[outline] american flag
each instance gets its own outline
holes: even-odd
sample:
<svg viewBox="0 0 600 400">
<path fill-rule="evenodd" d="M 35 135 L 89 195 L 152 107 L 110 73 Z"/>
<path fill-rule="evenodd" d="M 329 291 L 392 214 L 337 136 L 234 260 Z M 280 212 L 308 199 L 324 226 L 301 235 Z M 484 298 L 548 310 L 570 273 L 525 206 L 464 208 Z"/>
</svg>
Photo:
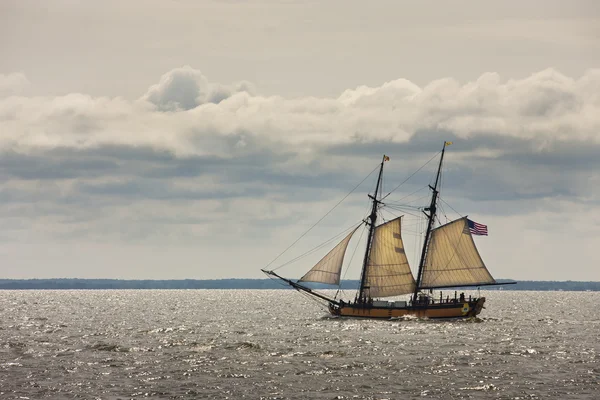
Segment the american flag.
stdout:
<svg viewBox="0 0 600 400">
<path fill-rule="evenodd" d="M 482 235 L 487 236 L 488 232 L 487 225 L 480 224 L 469 219 L 467 219 L 469 231 L 472 233 L 470 234 L 478 235 Z"/>
</svg>

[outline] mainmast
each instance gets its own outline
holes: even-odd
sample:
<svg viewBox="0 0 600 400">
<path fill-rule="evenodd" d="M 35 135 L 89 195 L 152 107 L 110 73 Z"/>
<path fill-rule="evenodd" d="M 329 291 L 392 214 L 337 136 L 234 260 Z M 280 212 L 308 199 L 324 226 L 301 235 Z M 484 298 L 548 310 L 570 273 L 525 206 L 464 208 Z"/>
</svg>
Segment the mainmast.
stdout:
<svg viewBox="0 0 600 400">
<path fill-rule="evenodd" d="M 416 302 L 418 293 L 421 285 L 425 261 L 436 214 L 436 210 L 437 200 L 439 192 L 438 188 L 440 180 L 442 164 L 446 146 L 453 144 L 450 142 L 445 142 L 441 154 L 440 160 L 434 186 L 428 185 L 432 190 L 432 196 L 430 206 L 424 209 L 423 213 L 428 217 L 428 223 L 425 237 L 420 261 L 417 276 L 415 291 L 413 297 L 413 303 Z M 428 210 L 429 214 L 426 214 Z"/>
<path fill-rule="evenodd" d="M 367 240 L 367 245 L 362 268 L 360 286 L 356 300 L 363 302 L 367 301 L 367 296 L 365 293 L 365 283 L 367 275 L 367 271 L 370 255 L 373 236 L 374 234 L 377 217 L 378 206 L 381 202 L 377 200 L 378 194 L 380 188 L 384 162 L 390 159 L 385 155 L 384 155 L 381 162 L 380 169 L 374 194 L 373 196 L 369 195 L 373 202 L 371 213 L 369 217 L 369 222 L 366 223 L 369 225 L 369 232 Z"/>
</svg>

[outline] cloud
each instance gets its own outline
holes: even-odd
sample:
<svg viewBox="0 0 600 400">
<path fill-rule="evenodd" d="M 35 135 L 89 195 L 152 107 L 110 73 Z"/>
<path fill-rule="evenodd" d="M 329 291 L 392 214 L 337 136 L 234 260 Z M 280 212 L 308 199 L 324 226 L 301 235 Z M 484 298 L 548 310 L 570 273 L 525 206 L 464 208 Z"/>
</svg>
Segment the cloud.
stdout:
<svg viewBox="0 0 600 400">
<path fill-rule="evenodd" d="M 17 95 L 21 94 L 26 90 L 30 83 L 25 74 L 21 73 L 13 73 L 9 74 L 0 74 L 0 97 L 13 95 Z"/>
<path fill-rule="evenodd" d="M 451 78 L 438 79 L 421 87 L 403 78 L 374 87 L 363 86 L 343 91 L 338 97 L 289 97 L 257 95 L 249 83 L 225 84 L 213 82 L 191 66 L 168 71 L 136 101 L 75 93 L 54 97 L 14 95 L 28 82 L 22 74 L 0 75 L 0 87 L 5 88 L 0 98 L 0 193 L 5 243 L 46 242 L 108 243 L 145 245 L 199 246 L 198 251 L 226 251 L 230 265 L 241 263 L 235 251 L 265 253 L 289 243 L 323 214 L 376 166 L 384 153 L 392 158 L 386 165 L 385 190 L 390 190 L 437 153 L 446 139 L 454 142 L 447 155 L 443 191 L 444 199 L 461 211 L 495 222 L 507 241 L 510 229 L 542 226 L 540 219 L 562 218 L 571 209 L 586 210 L 591 221 L 599 221 L 600 209 L 600 70 L 589 70 L 579 77 L 568 77 L 551 68 L 522 79 L 504 79 L 495 73 L 486 73 L 466 84 Z M 366 195 L 374 183 L 367 180 L 326 223 L 326 234 L 363 217 Z M 419 189 L 424 189 L 404 201 L 419 205 L 435 166 L 431 162 L 389 199 L 399 199 Z M 225 248 L 233 237 L 237 244 L 234 252 Z M 598 223 L 589 227 L 593 232 L 600 231 Z"/>
<path fill-rule="evenodd" d="M 159 111 L 176 111 L 189 110 L 206 103 L 212 103 L 217 104 L 236 93 L 243 92 L 252 92 L 251 84 L 247 82 L 242 82 L 231 85 L 223 85 L 216 83 L 210 83 L 204 75 L 198 70 L 194 69 L 189 66 L 174 69 L 163 75 L 158 83 L 149 88 L 143 99 L 156 106 Z"/>
</svg>

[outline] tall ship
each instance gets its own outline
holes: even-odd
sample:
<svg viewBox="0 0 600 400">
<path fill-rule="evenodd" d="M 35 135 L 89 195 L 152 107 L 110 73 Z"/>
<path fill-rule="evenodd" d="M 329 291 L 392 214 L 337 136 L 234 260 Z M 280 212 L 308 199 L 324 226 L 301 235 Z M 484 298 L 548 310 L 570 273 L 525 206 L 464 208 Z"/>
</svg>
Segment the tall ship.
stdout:
<svg viewBox="0 0 600 400">
<path fill-rule="evenodd" d="M 434 182 L 429 188 L 432 192 L 429 205 L 420 209 L 427 220 L 416 276 L 411 270 L 402 237 L 403 215 L 384 222 L 379 214 L 385 205 L 382 193 L 382 178 L 384 165 L 390 158 L 384 154 L 380 166 L 374 193 L 368 196 L 371 200 L 370 214 L 307 272 L 299 279 L 289 279 L 272 270 L 262 269 L 265 274 L 282 281 L 293 288 L 325 303 L 331 315 L 346 317 L 390 319 L 411 316 L 421 318 L 466 318 L 478 316 L 484 307 L 486 297 L 458 295 L 459 288 L 507 284 L 516 282 L 497 282 L 491 275 L 481 257 L 472 235 L 487 235 L 487 226 L 474 222 L 465 216 L 443 224 L 436 224 L 443 162 L 446 149 L 452 142 L 444 142 Z M 334 297 L 316 289 L 314 283 L 339 287 L 344 259 L 350 241 L 359 228 L 365 224 L 368 230 L 360 277 L 360 285 L 352 301 L 338 298 L 339 289 Z M 410 295 L 407 300 L 388 299 L 403 296 Z M 442 293 L 443 289 L 450 289 L 453 293 Z"/>
</svg>

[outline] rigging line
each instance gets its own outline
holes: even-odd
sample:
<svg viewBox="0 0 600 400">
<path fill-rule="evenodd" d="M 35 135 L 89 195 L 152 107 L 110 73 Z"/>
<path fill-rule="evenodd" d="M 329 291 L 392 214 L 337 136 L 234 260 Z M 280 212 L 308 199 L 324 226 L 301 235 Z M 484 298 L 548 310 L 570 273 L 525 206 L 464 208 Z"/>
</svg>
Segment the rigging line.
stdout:
<svg viewBox="0 0 600 400">
<path fill-rule="evenodd" d="M 387 203 L 388 204 L 390 203 L 395 204 L 399 203 L 403 200 L 427 188 L 429 186 L 424 186 L 419 189 L 415 191 L 410 194 L 403 197 L 397 200 L 392 201 Z"/>
<path fill-rule="evenodd" d="M 337 297 L 340 292 L 344 295 L 344 291 L 341 287 L 341 283 L 345 278 L 347 274 L 350 269 L 351 264 L 353 260 L 357 250 L 362 240 L 362 238 L 366 229 L 367 225 L 366 222 L 360 235 L 353 252 L 349 263 L 348 263 L 343 275 L 340 280 L 340 284 L 336 293 L 333 299 L 337 298 Z M 370 206 L 371 205 L 367 206 L 367 210 L 365 212 L 365 216 L 363 219 L 363 223 L 367 219 L 371 211 L 370 210 Z"/>
<path fill-rule="evenodd" d="M 366 181 L 369 176 L 380 167 L 379 163 L 368 175 L 347 194 L 331 209 L 322 217 L 306 231 L 297 239 L 282 252 L 264 267 L 267 268 L 271 265 L 299 241 L 315 227 L 324 219 L 336 208 L 365 181 Z"/>
<path fill-rule="evenodd" d="M 419 212 L 423 210 L 423 208 L 421 207 L 413 207 L 415 208 L 407 207 L 389 207 L 385 209 L 388 210 L 392 210 L 398 212 L 407 213 L 405 214 L 410 215 L 413 217 L 417 217 L 421 214 Z"/>
<path fill-rule="evenodd" d="M 445 174 L 443 170 L 444 169 L 440 170 L 440 186 L 439 192 L 437 197 L 438 199 L 438 203 L 436 204 L 442 208 L 443 214 L 447 221 L 449 220 L 446 214 L 446 212 L 443 208 L 439 201 L 440 200 L 442 196 L 441 193 L 443 193 L 445 185 Z"/>
<path fill-rule="evenodd" d="M 418 209 L 398 208 L 389 208 L 388 210 L 387 208 L 388 212 L 392 212 L 392 211 L 396 212 L 404 213 L 405 214 L 415 218 L 419 216 L 418 212 L 419 210 Z M 390 211 L 389 210 L 393 210 L 391 211 Z"/>
<path fill-rule="evenodd" d="M 334 299 L 336 298 L 340 291 L 343 293 L 343 289 L 341 289 L 341 284 L 342 282 L 345 278 L 350 268 L 350 266 L 353 260 L 360 243 L 361 243 L 362 238 L 366 229 L 366 224 L 365 224 L 357 242 L 351 257 L 348 263 L 345 271 L 341 279 L 340 280 L 340 285 L 336 294 L 334 297 Z"/>
<path fill-rule="evenodd" d="M 412 232 L 416 232 L 420 233 L 420 225 L 416 223 L 412 223 L 406 222 L 407 223 L 403 224 L 404 228 L 406 228 L 406 230 L 410 230 Z"/>
<path fill-rule="evenodd" d="M 297 261 L 302 258 L 311 254 L 333 242 L 342 237 L 351 231 L 352 229 L 358 226 L 355 222 L 355 224 L 338 234 L 317 246 L 294 258 L 272 270 L 274 271 L 278 270 L 283 267 Z M 359 224 L 363 224 L 362 220 Z"/>
<path fill-rule="evenodd" d="M 422 233 L 420 233 L 412 231 L 406 231 L 402 233 L 404 234 L 402 235 L 409 236 L 419 239 L 418 238 L 422 236 Z M 416 249 L 413 251 L 417 251 Z"/>
<path fill-rule="evenodd" d="M 393 210 L 395 211 L 399 211 L 403 213 L 402 215 L 398 215 L 388 209 L 383 210 L 385 211 L 393 216 L 392 220 L 393 219 L 401 217 L 405 217 L 407 214 L 415 216 L 415 215 L 410 213 L 403 210 Z M 410 226 L 410 224 L 407 225 L 405 221 L 402 224 L 403 230 L 408 226 Z"/>
<path fill-rule="evenodd" d="M 388 205 L 384 208 L 388 209 L 397 210 L 412 210 L 413 212 L 416 211 L 421 211 L 423 210 L 423 206 L 419 206 L 403 205 L 402 206 L 396 205 Z"/>
<path fill-rule="evenodd" d="M 463 215 L 457 211 L 448 203 L 442 199 L 440 197 L 440 200 L 450 208 L 457 214 L 461 217 L 463 217 Z"/>
<path fill-rule="evenodd" d="M 449 219 L 443 206 L 441 206 L 443 205 L 438 203 L 438 208 L 441 214 L 445 217 L 446 221 L 446 222 L 450 220 Z M 442 224 L 442 222 L 438 215 L 436 218 L 440 224 L 441 226 Z"/>
<path fill-rule="evenodd" d="M 317 303 L 321 309 L 322 308 L 323 310 L 327 310 L 326 306 L 322 302 L 322 300 L 318 300 L 316 299 L 312 296 L 302 291 L 298 290 L 297 290 L 300 294 Z"/>
<path fill-rule="evenodd" d="M 286 283 L 285 283 L 279 279 L 271 276 L 268 277 L 268 278 L 275 281 L 276 282 L 281 286 L 286 287 L 284 288 L 289 288 L 289 285 Z"/>
<path fill-rule="evenodd" d="M 405 183 L 423 168 L 428 164 L 442 152 L 440 151 L 439 151 L 430 159 L 412 174 L 401 183 L 397 186 L 391 191 L 388 194 L 381 198 L 381 202 L 382 201 L 386 198 L 393 192 L 396 190 Z"/>
<path fill-rule="evenodd" d="M 412 213 L 414 214 L 412 214 L 414 217 L 416 212 L 416 215 L 419 215 L 418 211 L 420 211 L 424 208 L 422 207 L 387 207 L 383 210 L 391 210 L 403 212 Z"/>
<path fill-rule="evenodd" d="M 420 209 L 423 207 L 421 206 L 417 206 L 409 205 L 405 203 L 400 204 L 390 203 L 385 203 L 384 207 L 388 207 L 392 208 L 396 207 L 397 208 L 401 208 L 403 207 L 415 209 Z"/>
<path fill-rule="evenodd" d="M 403 213 L 411 216 L 412 217 L 419 217 L 419 214 L 416 214 L 411 212 L 407 210 L 395 210 L 398 211 L 403 212 Z"/>
<path fill-rule="evenodd" d="M 444 217 L 445 217 L 445 223 L 448 223 L 452 221 L 452 219 L 447 215 L 449 211 L 440 203 L 439 206 L 442 208 Z"/>
<path fill-rule="evenodd" d="M 414 247 L 412 260 L 414 266 L 418 265 L 419 261 L 419 255 L 418 250 L 422 247 L 424 231 L 425 219 L 423 216 L 418 216 L 416 230 L 418 233 L 415 235 L 416 239 L 414 242 Z"/>
<path fill-rule="evenodd" d="M 422 200 L 429 197 L 429 195 L 425 195 L 417 199 L 413 200 L 412 200 L 409 202 L 405 204 L 407 205 L 414 202 Z"/>
<path fill-rule="evenodd" d="M 438 222 L 440 225 L 440 226 L 444 225 L 444 224 L 439 217 L 439 216 L 436 215 L 436 218 Z"/>
<path fill-rule="evenodd" d="M 397 208 L 388 208 L 386 211 L 390 213 L 392 212 L 388 210 L 391 209 L 395 211 L 399 211 L 412 216 L 416 217 L 420 216 L 419 215 L 409 211 L 405 209 Z"/>
<path fill-rule="evenodd" d="M 402 205 L 397 205 L 391 204 L 393 205 L 386 205 L 385 208 L 394 209 L 404 209 L 419 210 L 419 211 L 423 209 L 423 206 L 409 205 L 404 204 Z"/>
<path fill-rule="evenodd" d="M 399 216 L 390 211 L 388 208 L 381 210 L 384 211 L 390 214 L 395 218 L 399 217 Z M 402 211 L 400 210 L 394 210 L 397 211 Z M 383 216 L 382 214 L 382 218 L 384 218 Z"/>
</svg>

